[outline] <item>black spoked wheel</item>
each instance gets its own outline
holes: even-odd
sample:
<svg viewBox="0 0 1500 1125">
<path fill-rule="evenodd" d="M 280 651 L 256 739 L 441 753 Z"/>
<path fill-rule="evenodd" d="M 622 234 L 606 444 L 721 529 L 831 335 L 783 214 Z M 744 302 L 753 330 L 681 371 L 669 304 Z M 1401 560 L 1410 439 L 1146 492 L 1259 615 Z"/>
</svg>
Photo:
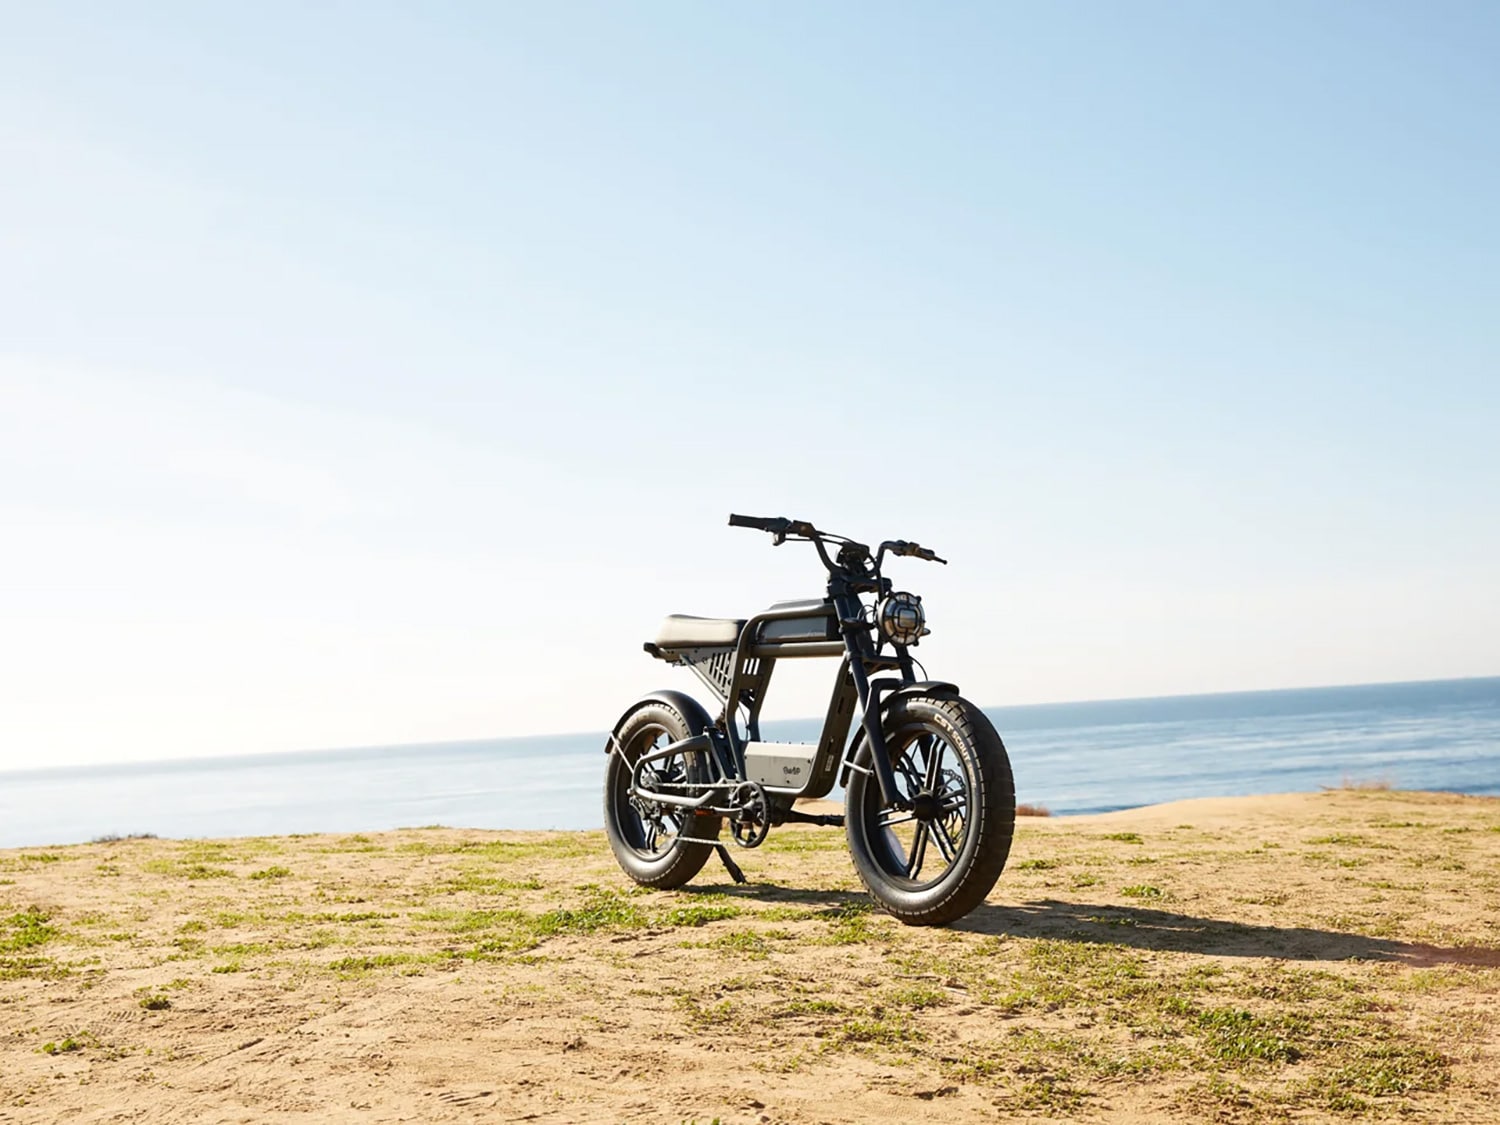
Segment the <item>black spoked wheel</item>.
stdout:
<svg viewBox="0 0 1500 1125">
<path fill-rule="evenodd" d="M 938 696 L 897 697 L 885 714 L 884 729 L 898 788 L 906 808 L 885 801 L 873 774 L 853 773 L 846 794 L 846 829 L 854 865 L 870 894 L 890 913 L 908 924 L 941 925 L 955 920 L 973 910 L 991 890 L 1004 867 L 1012 839 L 1015 811 L 1014 784 L 1004 745 L 983 712 L 962 698 Z M 868 751 L 860 759 L 868 766 Z"/>
<path fill-rule="evenodd" d="M 665 889 L 683 886 L 697 874 L 710 854 L 721 825 L 721 817 L 696 815 L 695 811 L 644 800 L 630 794 L 633 765 L 652 751 L 699 733 L 682 713 L 665 703 L 652 701 L 636 709 L 615 733 L 620 746 L 609 754 L 604 790 L 605 827 L 612 849 L 622 869 L 639 884 Z M 649 762 L 642 771 L 645 787 L 670 793 L 672 783 L 706 781 L 710 770 L 700 754 L 691 752 Z"/>
</svg>

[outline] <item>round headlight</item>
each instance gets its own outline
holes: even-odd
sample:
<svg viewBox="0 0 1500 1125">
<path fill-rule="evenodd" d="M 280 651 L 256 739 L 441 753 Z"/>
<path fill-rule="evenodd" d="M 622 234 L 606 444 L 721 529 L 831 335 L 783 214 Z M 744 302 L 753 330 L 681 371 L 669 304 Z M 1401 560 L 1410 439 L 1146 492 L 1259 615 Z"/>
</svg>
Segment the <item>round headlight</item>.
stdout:
<svg viewBox="0 0 1500 1125">
<path fill-rule="evenodd" d="M 899 645 L 913 645 L 925 632 L 925 615 L 918 596 L 905 592 L 897 592 L 891 594 L 882 601 L 879 608 L 879 620 L 881 629 L 890 640 Z"/>
</svg>

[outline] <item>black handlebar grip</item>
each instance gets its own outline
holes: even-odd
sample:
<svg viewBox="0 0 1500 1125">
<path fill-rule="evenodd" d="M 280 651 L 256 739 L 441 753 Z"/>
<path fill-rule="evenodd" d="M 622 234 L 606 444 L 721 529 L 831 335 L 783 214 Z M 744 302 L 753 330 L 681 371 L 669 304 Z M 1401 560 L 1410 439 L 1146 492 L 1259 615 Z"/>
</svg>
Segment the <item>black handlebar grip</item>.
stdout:
<svg viewBox="0 0 1500 1125">
<path fill-rule="evenodd" d="M 740 515 L 731 513 L 728 519 L 728 525 L 732 527 L 742 527 L 763 530 L 768 530 L 767 524 L 771 522 L 763 518 Z"/>
</svg>

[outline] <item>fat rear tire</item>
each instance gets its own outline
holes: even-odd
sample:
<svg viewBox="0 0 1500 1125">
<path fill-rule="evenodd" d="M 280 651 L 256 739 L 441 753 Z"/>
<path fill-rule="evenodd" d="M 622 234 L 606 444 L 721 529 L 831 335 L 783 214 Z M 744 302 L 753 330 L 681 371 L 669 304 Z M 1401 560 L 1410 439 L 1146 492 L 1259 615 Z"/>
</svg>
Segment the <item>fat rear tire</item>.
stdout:
<svg viewBox="0 0 1500 1125">
<path fill-rule="evenodd" d="M 609 753 L 604 782 L 604 814 L 606 833 L 615 856 L 623 871 L 638 884 L 658 889 L 671 889 L 685 885 L 698 873 L 712 852 L 722 824 L 719 815 L 701 816 L 688 809 L 654 812 L 632 803 L 629 794 L 632 766 L 647 749 L 686 739 L 702 732 L 707 726 L 706 715 L 685 713 L 664 701 L 652 700 L 637 706 L 614 731 L 618 746 Z M 694 751 L 659 764 L 691 781 L 709 781 L 709 766 L 703 755 Z"/>
<path fill-rule="evenodd" d="M 854 866 L 862 882 L 883 910 L 910 925 L 945 925 L 977 908 L 996 883 L 1006 863 L 1014 830 L 1015 798 L 1013 777 L 1003 742 L 981 710 L 962 698 L 943 695 L 897 696 L 883 715 L 883 727 L 901 792 L 909 797 L 928 792 L 924 808 L 953 808 L 942 816 L 912 817 L 886 807 L 875 776 L 855 770 L 846 790 L 846 832 Z M 856 764 L 869 766 L 868 744 L 856 756 Z M 936 863 L 927 865 L 927 848 L 934 851 Z M 935 832 L 942 832 L 948 848 L 941 847 Z M 937 754 L 937 768 L 929 772 L 932 755 Z"/>
</svg>

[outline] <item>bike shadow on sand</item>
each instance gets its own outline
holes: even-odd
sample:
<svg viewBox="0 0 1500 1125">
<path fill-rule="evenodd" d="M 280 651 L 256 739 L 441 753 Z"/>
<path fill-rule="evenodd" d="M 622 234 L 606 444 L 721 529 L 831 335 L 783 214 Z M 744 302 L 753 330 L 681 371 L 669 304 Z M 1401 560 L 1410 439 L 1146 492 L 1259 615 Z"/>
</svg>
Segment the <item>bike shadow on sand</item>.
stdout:
<svg viewBox="0 0 1500 1125">
<path fill-rule="evenodd" d="M 1404 964 L 1415 968 L 1441 965 L 1500 968 L 1500 949 L 1483 947 L 1443 947 L 1310 927 L 1265 925 L 1199 916 L 1152 908 L 1044 899 L 1009 905 L 984 903 L 949 927 L 953 930 L 1002 937 L 1045 939 L 1225 957 L 1267 958 L 1291 961 L 1365 961 Z M 769 884 L 745 883 L 684 888 L 687 892 L 712 893 L 776 904 L 818 907 L 831 916 L 866 911 L 872 906 L 868 895 L 855 892 L 788 888 Z"/>
</svg>

